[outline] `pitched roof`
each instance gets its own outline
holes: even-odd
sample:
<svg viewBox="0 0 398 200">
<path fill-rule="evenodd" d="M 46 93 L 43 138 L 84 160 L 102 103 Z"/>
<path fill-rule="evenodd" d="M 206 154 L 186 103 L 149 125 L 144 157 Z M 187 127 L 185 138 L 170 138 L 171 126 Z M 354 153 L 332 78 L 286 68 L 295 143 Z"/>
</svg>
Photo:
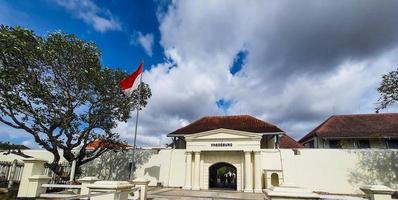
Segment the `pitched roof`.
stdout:
<svg viewBox="0 0 398 200">
<path fill-rule="evenodd" d="M 183 134 L 192 134 L 212 130 L 222 128 L 243 131 L 257 133 L 265 133 L 280 132 L 284 132 L 276 126 L 268 122 L 263 121 L 251 116 L 247 115 L 236 115 L 234 116 L 210 116 L 204 117 L 196 121 L 192 122 L 192 123 L 173 132 L 168 134 L 168 136 Z"/>
<path fill-rule="evenodd" d="M 126 148 L 128 149 L 132 147 L 131 145 L 120 143 L 116 143 L 112 141 L 109 141 L 97 139 L 87 144 L 86 149 L 91 150 L 93 150 L 97 148 L 104 148 L 115 149 Z"/>
<path fill-rule="evenodd" d="M 334 115 L 329 118 L 320 125 L 313 130 L 302 138 L 299 142 L 304 142 L 308 139 L 314 136 L 336 138 L 358 138 L 381 137 L 398 137 L 398 113 L 381 113 L 379 114 L 363 114 L 341 115 Z"/>
<path fill-rule="evenodd" d="M 304 146 L 286 134 L 283 134 L 279 139 L 279 147 L 282 148 L 304 148 Z"/>
</svg>

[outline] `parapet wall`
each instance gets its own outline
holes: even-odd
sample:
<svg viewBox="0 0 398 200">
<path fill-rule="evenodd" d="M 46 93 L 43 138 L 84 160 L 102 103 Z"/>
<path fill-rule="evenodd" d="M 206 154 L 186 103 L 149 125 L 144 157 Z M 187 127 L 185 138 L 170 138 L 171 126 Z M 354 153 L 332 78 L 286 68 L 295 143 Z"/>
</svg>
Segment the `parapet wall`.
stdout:
<svg viewBox="0 0 398 200">
<path fill-rule="evenodd" d="M 158 184 L 158 183 L 164 186 L 173 187 L 181 187 L 184 185 L 185 177 L 185 149 L 164 149 L 166 150 L 161 150 L 158 154 L 154 154 L 147 162 L 139 167 L 136 172 L 135 177 L 142 177 L 150 180 L 149 186 L 154 186 Z"/>
<path fill-rule="evenodd" d="M 343 194 L 356 194 L 363 193 L 359 190 L 359 186 L 373 184 L 382 184 L 398 190 L 398 150 L 376 149 L 356 150 L 332 149 L 298 149 L 296 152 L 291 149 L 265 149 L 261 151 L 262 157 L 262 168 L 265 174 L 268 171 L 281 171 L 282 175 L 282 181 L 292 183 L 316 191 Z M 175 187 L 180 187 L 184 186 L 185 168 L 185 150 L 181 149 L 165 149 L 154 155 L 137 171 L 137 177 L 145 177 L 151 180 L 150 186 L 160 183 L 164 186 Z M 262 184 L 265 186 L 265 179 Z"/>
<path fill-rule="evenodd" d="M 361 193 L 359 187 L 363 185 L 378 184 L 386 185 L 398 190 L 398 150 L 373 149 L 359 150 L 327 149 L 301 149 L 295 152 L 290 149 L 281 149 L 280 152 L 277 150 L 265 150 L 262 152 L 264 169 L 282 169 L 284 182 L 292 183 L 317 191 L 333 193 L 348 193 L 346 194 Z"/>
<path fill-rule="evenodd" d="M 377 184 L 386 185 L 398 191 L 398 150 L 380 149 L 354 149 L 350 150 L 344 149 L 299 149 L 295 151 L 291 149 L 262 149 L 261 154 L 261 165 L 264 173 L 275 171 L 281 174 L 281 181 L 292 183 L 316 191 L 351 194 L 360 193 L 359 187 L 363 185 Z M 144 159 L 137 170 L 135 176 L 147 178 L 153 186 L 159 184 L 170 187 L 183 187 L 185 180 L 185 149 L 164 149 L 155 153 L 151 150 L 142 150 L 142 152 L 148 154 L 148 159 Z M 104 180 L 128 180 L 128 161 L 131 156 L 128 154 L 120 152 L 105 155 L 88 164 L 83 167 L 83 171 L 89 171 L 91 176 L 97 176 Z M 25 153 L 36 158 L 45 158 L 51 161 L 51 153 L 43 150 L 26 150 Z M 15 155 L 6 155 L 0 154 L 0 161 L 11 161 L 15 159 L 20 160 L 23 158 Z M 267 178 L 263 177 L 263 188 L 270 183 L 266 184 Z M 235 152 L 241 155 L 243 165 L 243 152 Z M 218 152 L 222 156 L 228 156 L 222 152 Z M 203 157 L 208 154 L 202 154 Z M 98 169 L 92 166 L 98 166 Z"/>
</svg>

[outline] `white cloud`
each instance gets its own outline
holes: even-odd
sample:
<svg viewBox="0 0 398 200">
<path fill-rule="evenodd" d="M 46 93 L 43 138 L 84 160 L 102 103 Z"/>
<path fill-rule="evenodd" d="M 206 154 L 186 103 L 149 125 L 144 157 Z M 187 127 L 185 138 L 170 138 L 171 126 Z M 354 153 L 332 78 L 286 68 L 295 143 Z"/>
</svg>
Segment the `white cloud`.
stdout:
<svg viewBox="0 0 398 200">
<path fill-rule="evenodd" d="M 130 42 L 132 44 L 138 44 L 142 46 L 142 47 L 145 51 L 147 55 L 152 56 L 153 54 L 154 36 L 154 35 L 150 33 L 146 34 L 142 34 L 141 32 L 135 32 L 133 36 L 131 37 Z"/>
<path fill-rule="evenodd" d="M 32 149 L 37 149 L 42 148 L 32 139 L 30 140 L 26 140 L 22 141 L 22 142 L 21 144 L 26 146 Z"/>
<path fill-rule="evenodd" d="M 109 10 L 99 7 L 94 3 L 90 0 L 56 0 L 56 3 L 72 13 L 73 16 L 84 21 L 87 24 L 93 27 L 97 31 L 101 32 L 105 32 L 109 30 L 122 30 L 121 24 L 112 14 Z"/>
<path fill-rule="evenodd" d="M 378 96 L 376 89 L 381 79 L 381 75 L 393 69 L 398 60 L 395 55 L 398 51 L 398 28 L 384 28 L 379 26 L 390 26 L 379 21 L 388 17 L 395 19 L 394 5 L 386 6 L 381 3 L 361 4 L 367 9 L 352 11 L 351 7 L 356 5 L 354 1 L 350 5 L 330 2 L 309 1 L 305 3 L 291 4 L 284 1 L 177 1 L 169 7 L 167 12 L 160 15 L 161 44 L 169 61 L 152 67 L 150 71 L 144 73 L 143 80 L 150 84 L 153 95 L 148 105 L 140 114 L 139 132 L 141 144 L 155 144 L 159 142 L 158 138 L 196 119 L 206 115 L 223 115 L 224 111 L 216 106 L 216 101 L 222 98 L 233 102 L 226 114 L 250 114 L 264 120 L 273 122 L 294 137 L 298 139 L 332 114 L 353 113 L 373 113 Z M 244 65 L 239 73 L 232 75 L 229 71 L 238 52 L 243 49 L 248 52 Z M 134 133 L 134 119 L 119 127 L 120 133 Z M 370 15 L 376 11 L 385 15 Z"/>
</svg>

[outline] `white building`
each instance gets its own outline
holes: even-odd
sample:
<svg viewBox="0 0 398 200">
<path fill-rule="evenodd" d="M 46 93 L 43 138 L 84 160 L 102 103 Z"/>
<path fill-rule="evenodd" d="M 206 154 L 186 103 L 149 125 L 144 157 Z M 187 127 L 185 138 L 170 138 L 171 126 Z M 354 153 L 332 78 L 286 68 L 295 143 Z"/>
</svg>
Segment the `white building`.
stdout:
<svg viewBox="0 0 398 200">
<path fill-rule="evenodd" d="M 301 147 L 302 146 L 288 136 L 279 128 L 272 124 L 247 115 L 240 116 L 221 116 L 205 117 L 171 133 L 167 136 L 173 137 L 173 144 L 176 149 L 185 149 L 186 156 L 185 163 L 186 164 L 185 181 L 183 188 L 195 190 L 223 187 L 236 189 L 240 191 L 251 192 L 262 192 L 262 176 L 261 149 L 275 149 L 282 142 L 282 147 L 289 148 Z M 231 176 L 223 177 L 222 169 L 228 169 L 228 174 L 234 174 L 231 180 Z M 280 142 L 279 138 L 283 139 Z"/>
<path fill-rule="evenodd" d="M 398 167 L 398 149 L 390 149 L 373 148 L 365 149 L 335 149 L 305 148 L 290 137 L 279 128 L 273 124 L 246 115 L 244 116 L 221 116 L 205 117 L 167 135 L 173 139 L 172 148 L 152 150 L 145 161 L 138 168 L 135 174 L 136 177 L 149 179 L 152 186 L 159 185 L 166 187 L 179 187 L 189 190 L 227 189 L 248 192 L 258 192 L 283 183 L 292 184 L 315 191 L 343 194 L 361 194 L 360 185 L 381 184 L 398 190 Z M 121 152 L 114 154 L 106 154 L 92 162 L 101 165 L 89 176 L 96 175 L 100 177 L 113 177 L 117 179 L 128 179 L 128 165 L 129 156 Z M 47 159 L 50 163 L 52 159 L 51 153 L 43 150 L 26 150 L 22 152 L 37 158 Z M 22 160 L 24 158 L 14 155 L 4 155 L 0 154 L 0 161 Z M 113 176 L 100 176 L 105 173 Z"/>
<path fill-rule="evenodd" d="M 382 184 L 397 188 L 397 184 L 394 177 L 398 174 L 393 166 L 398 158 L 398 150 L 377 150 L 373 149 L 361 150 L 319 149 L 305 149 L 276 126 L 270 123 L 246 115 L 244 116 L 221 116 L 205 117 L 167 135 L 173 138 L 173 149 L 166 149 L 151 157 L 148 162 L 139 168 L 137 172 L 137 177 L 144 177 L 151 180 L 151 185 L 161 185 L 169 187 L 180 187 L 190 190 L 204 190 L 216 188 L 232 189 L 247 192 L 262 192 L 262 189 L 269 188 L 284 182 L 292 183 L 312 190 L 333 193 L 361 193 L 359 186 L 371 183 Z M 382 163 L 380 170 L 374 170 L 371 163 Z M 391 173 L 391 178 L 385 179 L 384 172 Z"/>
</svg>

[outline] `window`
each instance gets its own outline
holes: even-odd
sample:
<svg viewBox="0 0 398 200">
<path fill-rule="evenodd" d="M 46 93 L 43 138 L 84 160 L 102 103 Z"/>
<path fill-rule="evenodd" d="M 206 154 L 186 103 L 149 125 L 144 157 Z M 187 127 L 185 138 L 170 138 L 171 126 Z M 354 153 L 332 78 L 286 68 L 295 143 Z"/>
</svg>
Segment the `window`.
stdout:
<svg viewBox="0 0 398 200">
<path fill-rule="evenodd" d="M 386 140 L 387 146 L 387 148 L 392 149 L 398 149 L 398 139 L 394 138 L 390 139 L 388 139 Z"/>
<path fill-rule="evenodd" d="M 329 140 L 329 146 L 330 148 L 334 148 L 339 149 L 337 148 L 342 148 L 341 141 L 339 140 Z"/>
<path fill-rule="evenodd" d="M 369 140 L 365 139 L 361 139 L 363 140 L 357 140 L 357 147 L 360 148 L 370 148 L 370 144 Z"/>
<path fill-rule="evenodd" d="M 312 140 L 308 142 L 305 144 L 305 147 L 310 148 L 314 148 L 315 146 L 314 144 L 314 140 Z"/>
</svg>

